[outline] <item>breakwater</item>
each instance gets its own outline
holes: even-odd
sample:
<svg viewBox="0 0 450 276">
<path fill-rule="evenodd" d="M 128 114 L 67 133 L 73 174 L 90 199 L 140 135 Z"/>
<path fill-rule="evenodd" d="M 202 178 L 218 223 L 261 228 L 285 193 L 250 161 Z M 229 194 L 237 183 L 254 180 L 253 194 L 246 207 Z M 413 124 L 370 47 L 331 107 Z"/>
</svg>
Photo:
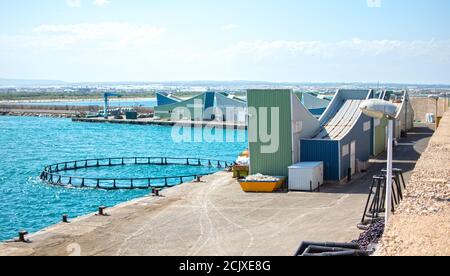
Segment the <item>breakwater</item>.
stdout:
<svg viewBox="0 0 450 276">
<path fill-rule="evenodd" d="M 100 123 L 122 124 L 141 125 L 150 125 L 167 126 L 171 126 L 196 127 L 213 127 L 225 129 L 245 130 L 248 128 L 245 124 L 229 122 L 209 121 L 177 121 L 159 120 L 151 118 L 144 118 L 135 120 L 117 119 L 111 118 L 107 119 L 101 118 L 81 118 L 75 117 L 71 120 L 75 122 Z"/>
<path fill-rule="evenodd" d="M 0 104 L 0 115 L 24 116 L 35 117 L 62 117 L 69 118 L 80 114 L 93 113 L 97 113 L 98 111 L 103 109 L 103 107 L 94 105 L 95 106 L 63 105 L 43 105 L 21 104 Z M 143 114 L 150 114 L 154 111 L 152 107 L 130 107 L 137 111 L 138 113 Z M 120 108 L 126 108 L 125 106 Z"/>
</svg>

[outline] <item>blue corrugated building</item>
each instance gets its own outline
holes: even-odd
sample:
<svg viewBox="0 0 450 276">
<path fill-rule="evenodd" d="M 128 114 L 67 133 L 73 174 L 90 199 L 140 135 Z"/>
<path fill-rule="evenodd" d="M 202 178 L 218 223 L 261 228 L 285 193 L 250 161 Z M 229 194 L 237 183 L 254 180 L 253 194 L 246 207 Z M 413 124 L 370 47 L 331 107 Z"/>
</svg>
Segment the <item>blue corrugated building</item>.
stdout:
<svg viewBox="0 0 450 276">
<path fill-rule="evenodd" d="M 178 98 L 166 93 L 158 92 L 157 94 L 156 92 L 157 102 L 157 106 L 161 106 L 165 105 L 174 104 L 182 101 L 182 100 Z"/>
<path fill-rule="evenodd" d="M 300 154 L 302 162 L 317 161 L 324 161 L 324 177 L 326 182 L 338 182 L 357 172 L 366 168 L 371 154 L 371 140 L 373 142 L 372 119 L 362 113 L 359 107 L 363 101 L 373 97 L 372 90 L 339 90 L 326 110 L 320 119 L 321 126 L 317 133 L 309 139 L 301 139 L 300 144 Z"/>
</svg>

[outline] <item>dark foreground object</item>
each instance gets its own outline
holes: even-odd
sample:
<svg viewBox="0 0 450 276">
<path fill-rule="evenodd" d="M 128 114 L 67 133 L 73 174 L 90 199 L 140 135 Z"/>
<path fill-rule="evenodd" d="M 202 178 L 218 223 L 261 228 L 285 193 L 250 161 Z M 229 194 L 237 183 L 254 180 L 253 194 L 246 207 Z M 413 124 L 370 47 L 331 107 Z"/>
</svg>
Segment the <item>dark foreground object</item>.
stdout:
<svg viewBox="0 0 450 276">
<path fill-rule="evenodd" d="M 356 256 L 369 256 L 369 252 L 362 250 L 358 244 L 354 243 L 335 243 L 329 242 L 325 243 L 303 242 L 294 256 Z"/>
</svg>

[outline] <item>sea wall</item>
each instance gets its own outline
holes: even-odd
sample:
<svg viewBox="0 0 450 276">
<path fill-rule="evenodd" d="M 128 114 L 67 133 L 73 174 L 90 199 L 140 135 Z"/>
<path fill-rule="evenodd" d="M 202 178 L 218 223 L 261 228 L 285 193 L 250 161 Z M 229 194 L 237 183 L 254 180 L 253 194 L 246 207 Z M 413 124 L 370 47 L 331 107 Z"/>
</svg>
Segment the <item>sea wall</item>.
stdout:
<svg viewBox="0 0 450 276">
<path fill-rule="evenodd" d="M 88 112 L 96 112 L 98 111 L 100 107 L 98 106 L 80 106 L 58 105 L 36 105 L 16 104 L 0 104 L 0 110 L 5 110 L 3 111 L 12 110 L 30 110 L 43 111 L 41 110 L 50 111 L 67 111 Z"/>
<path fill-rule="evenodd" d="M 450 255 L 450 183 L 450 112 L 446 112 L 440 126 L 435 133 L 430 142 L 428 147 L 419 160 L 412 175 L 411 179 L 407 185 L 407 190 L 403 202 L 396 211 L 386 230 L 377 255 L 388 256 L 408 256 L 425 255 L 429 256 L 442 255 Z"/>
<path fill-rule="evenodd" d="M 422 97 L 420 98 L 411 98 L 411 102 L 413 109 L 415 113 L 415 117 L 414 120 L 416 121 L 425 122 L 426 120 L 426 115 L 427 113 L 431 113 L 435 114 L 436 112 L 436 100 Z M 449 101 L 450 99 L 440 99 L 438 103 L 438 116 L 442 116 L 444 112 L 448 111 L 450 109 L 448 105 L 449 105 Z"/>
<path fill-rule="evenodd" d="M 104 107 L 99 106 L 81 106 L 59 105 L 37 105 L 15 104 L 0 104 L 0 115 L 28 116 L 34 116 L 63 117 L 71 117 L 80 113 L 96 113 Z M 154 109 L 145 107 L 129 107 L 134 109 L 141 114 L 149 114 L 153 113 Z"/>
</svg>

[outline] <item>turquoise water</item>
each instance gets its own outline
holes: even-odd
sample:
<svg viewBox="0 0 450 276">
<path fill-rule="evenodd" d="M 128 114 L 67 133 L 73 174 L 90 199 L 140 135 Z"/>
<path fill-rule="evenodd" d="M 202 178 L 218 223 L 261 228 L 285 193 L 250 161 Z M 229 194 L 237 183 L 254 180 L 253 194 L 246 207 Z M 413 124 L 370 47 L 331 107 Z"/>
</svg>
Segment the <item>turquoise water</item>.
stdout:
<svg viewBox="0 0 450 276">
<path fill-rule="evenodd" d="M 62 214 L 68 214 L 71 218 L 95 212 L 99 205 L 113 206 L 126 201 L 147 195 L 149 191 L 111 191 L 72 189 L 53 187 L 41 183 L 38 178 L 43 166 L 60 162 L 93 158 L 145 156 L 190 157 L 217 159 L 232 162 L 246 146 L 246 142 L 224 143 L 174 143 L 171 137 L 172 129 L 168 127 L 103 124 L 74 123 L 67 119 L 34 118 L 24 117 L 0 117 L 0 240 L 12 238 L 21 229 L 33 232 L 60 221 Z M 80 170 L 74 173 L 85 176 L 102 177 L 108 175 L 116 177 L 145 177 L 203 173 L 205 168 L 178 166 L 158 167 L 141 165 L 120 167 Z M 246 136 L 244 131 L 231 131 L 233 135 Z"/>
</svg>

